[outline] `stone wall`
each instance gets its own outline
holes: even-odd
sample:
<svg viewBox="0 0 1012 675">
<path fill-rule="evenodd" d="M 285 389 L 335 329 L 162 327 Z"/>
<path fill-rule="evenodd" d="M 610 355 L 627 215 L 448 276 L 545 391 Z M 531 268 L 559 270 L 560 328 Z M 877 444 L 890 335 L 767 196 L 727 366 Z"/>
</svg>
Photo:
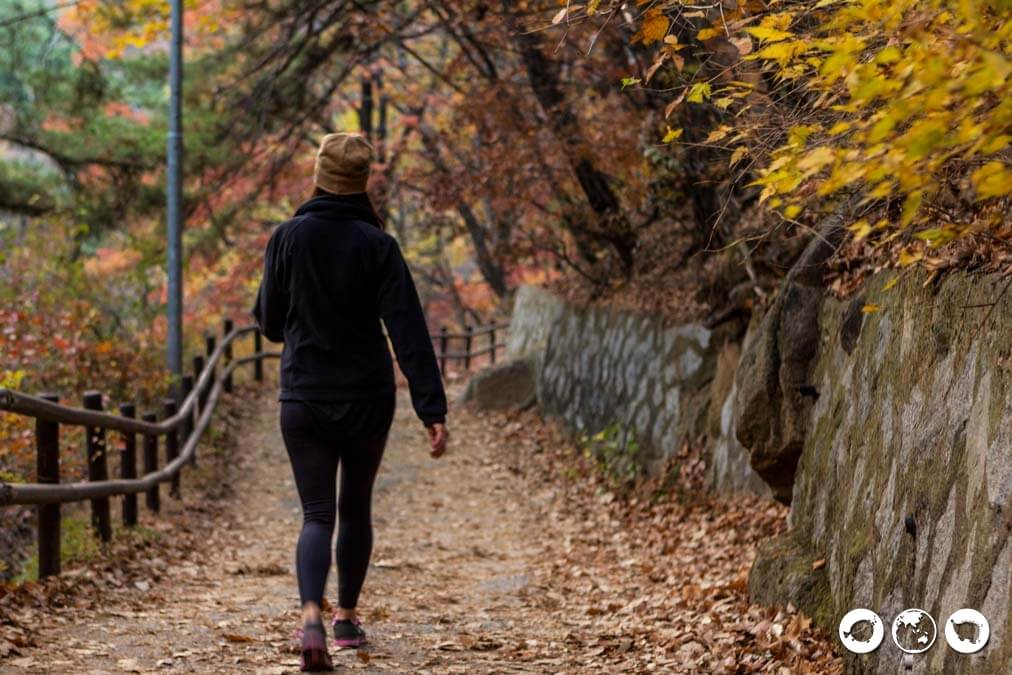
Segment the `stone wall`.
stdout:
<svg viewBox="0 0 1012 675">
<path fill-rule="evenodd" d="M 914 657 L 914 673 L 1006 673 L 1010 658 L 1010 530 L 1012 526 L 1012 303 L 1005 279 L 953 275 L 934 290 L 908 279 L 884 291 L 891 277 L 882 275 L 869 282 L 866 296 L 847 303 L 826 300 L 819 312 L 820 341 L 810 378 L 812 403 L 805 423 L 806 434 L 793 485 L 789 533 L 762 546 L 749 581 L 752 595 L 762 603 L 799 605 L 832 631 L 846 610 L 862 607 L 876 611 L 887 625 L 885 641 L 875 653 L 849 657 L 849 673 L 899 673 L 902 654 L 889 637 L 889 624 L 902 609 L 916 607 L 929 611 L 939 626 L 938 642 L 925 654 Z M 948 647 L 941 632 L 946 619 L 955 609 L 973 607 L 989 618 L 991 635 L 988 647 L 976 656 L 960 655 Z M 879 306 L 880 312 L 863 313 L 865 302 Z"/>
<path fill-rule="evenodd" d="M 832 633 L 847 610 L 862 607 L 876 611 L 886 623 L 886 637 L 878 651 L 862 656 L 847 654 L 848 672 L 892 674 L 905 667 L 888 631 L 897 613 L 912 607 L 927 610 L 939 624 L 936 644 L 913 660 L 913 673 L 1006 673 L 1012 660 L 1010 590 L 1012 511 L 1012 295 L 1006 278 L 950 275 L 934 287 L 923 287 L 922 280 L 881 274 L 868 281 L 864 294 L 841 303 L 810 287 L 787 287 L 765 316 L 756 318 L 743 346 L 722 340 L 700 325 L 670 326 L 655 318 L 601 309 L 580 309 L 532 286 L 519 290 L 512 326 L 510 355 L 533 363 L 540 405 L 576 430 L 590 433 L 615 422 L 632 430 L 655 462 L 671 455 L 685 436 L 708 437 L 714 490 L 759 492 L 792 503 L 788 532 L 761 545 L 748 587 L 755 602 L 799 606 Z M 965 606 L 979 610 L 990 620 L 990 644 L 978 655 L 962 655 L 949 648 L 942 633 L 949 614 Z M 749 465 L 761 466 L 775 486 L 773 494 Z"/>
<path fill-rule="evenodd" d="M 594 433 L 613 424 L 634 435 L 641 450 L 640 462 L 654 470 L 677 452 L 684 439 L 708 436 L 719 450 L 714 477 L 714 488 L 722 492 L 745 490 L 769 493 L 748 466 L 747 455 L 732 437 L 715 438 L 721 431 L 730 432 L 731 418 L 720 413 L 733 378 L 734 363 L 728 363 L 726 346 L 716 346 L 711 331 L 698 324 L 670 325 L 656 318 L 606 309 L 573 307 L 542 289 L 526 286 L 519 289 L 513 313 L 507 355 L 511 358 L 530 358 L 535 364 L 538 400 L 543 412 L 560 418 L 577 433 Z M 716 410 L 710 405 L 714 389 L 721 389 Z"/>
</svg>

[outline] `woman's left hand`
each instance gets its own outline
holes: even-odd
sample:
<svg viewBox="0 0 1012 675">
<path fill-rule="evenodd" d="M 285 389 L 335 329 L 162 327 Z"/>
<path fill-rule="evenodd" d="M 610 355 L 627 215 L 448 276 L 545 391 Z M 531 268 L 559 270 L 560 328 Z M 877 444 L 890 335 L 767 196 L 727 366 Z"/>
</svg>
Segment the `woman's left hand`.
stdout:
<svg viewBox="0 0 1012 675">
<path fill-rule="evenodd" d="M 449 434 L 445 424 L 441 423 L 436 423 L 427 427 L 430 443 L 430 456 L 436 460 L 443 455 L 446 449 Z"/>
</svg>

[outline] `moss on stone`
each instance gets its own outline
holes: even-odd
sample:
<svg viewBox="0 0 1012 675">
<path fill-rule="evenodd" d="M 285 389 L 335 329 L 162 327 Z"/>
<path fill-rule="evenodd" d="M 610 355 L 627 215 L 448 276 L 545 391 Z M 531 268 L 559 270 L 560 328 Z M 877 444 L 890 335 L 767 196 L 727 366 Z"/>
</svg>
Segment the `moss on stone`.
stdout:
<svg viewBox="0 0 1012 675">
<path fill-rule="evenodd" d="M 749 575 L 749 593 L 750 601 L 766 605 L 786 605 L 789 601 L 814 620 L 819 626 L 828 627 L 833 623 L 834 607 L 824 560 L 811 551 L 804 540 L 793 533 L 785 533 L 762 543 Z"/>
<path fill-rule="evenodd" d="M 1000 557 L 1010 529 L 1008 480 L 1001 471 L 1012 459 L 1012 448 L 1001 439 L 1011 424 L 1012 370 L 1012 296 L 1000 301 L 984 324 L 987 311 L 966 308 L 995 302 L 1004 286 L 991 277 L 951 276 L 935 287 L 924 288 L 918 279 L 905 277 L 889 290 L 882 288 L 890 280 L 873 278 L 866 288 L 867 301 L 882 309 L 866 315 L 849 353 L 837 342 L 846 304 L 828 300 L 820 312 L 821 350 L 812 377 L 821 397 L 812 411 L 796 481 L 789 534 L 760 548 L 750 579 L 750 590 L 759 601 L 782 605 L 791 602 L 811 613 L 827 630 L 858 599 L 890 621 L 897 604 L 921 605 L 942 619 L 959 606 L 980 606 L 988 594 L 994 567 L 1009 564 Z M 1010 659 L 1007 635 L 1000 646 L 992 644 L 982 658 L 958 660 L 941 653 L 931 656 L 929 672 L 1005 673 Z M 855 672 L 887 672 L 896 660 L 887 652 L 847 661 Z M 823 587 L 803 574 L 805 563 L 823 555 L 832 562 L 825 567 L 829 583 Z M 996 611 L 1008 615 L 1008 601 Z"/>
</svg>

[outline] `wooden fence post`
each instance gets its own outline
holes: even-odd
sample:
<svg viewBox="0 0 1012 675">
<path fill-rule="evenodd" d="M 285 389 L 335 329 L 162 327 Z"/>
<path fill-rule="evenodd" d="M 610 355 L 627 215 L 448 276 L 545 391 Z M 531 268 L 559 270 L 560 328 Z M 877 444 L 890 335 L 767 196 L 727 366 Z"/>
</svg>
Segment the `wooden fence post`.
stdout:
<svg viewBox="0 0 1012 675">
<path fill-rule="evenodd" d="M 212 333 L 207 333 L 205 336 L 205 353 L 206 363 L 210 364 L 212 355 L 216 348 L 217 344 L 215 335 Z M 217 373 L 215 368 L 212 377 L 212 384 L 214 379 L 213 375 Z"/>
<path fill-rule="evenodd" d="M 445 378 L 447 374 L 447 355 L 446 357 L 448 346 L 448 329 L 445 325 L 441 327 L 440 334 L 440 368 L 442 376 Z"/>
<path fill-rule="evenodd" d="M 136 434 L 128 432 L 122 433 L 123 445 L 120 451 L 120 478 L 127 480 L 137 478 Z M 124 494 L 122 508 L 122 519 L 125 527 L 135 527 L 138 522 L 138 504 L 136 494 Z M 136 410 L 134 403 L 124 403 L 119 406 L 122 417 L 135 418 Z"/>
<path fill-rule="evenodd" d="M 194 416 L 191 409 L 191 413 L 185 416 L 180 432 L 180 444 L 183 445 L 188 441 L 193 432 L 194 426 Z M 184 375 L 181 379 L 181 394 L 179 406 L 181 406 L 188 396 L 192 393 L 194 385 L 194 377 L 191 375 Z"/>
<path fill-rule="evenodd" d="M 489 335 L 490 337 L 489 341 L 490 355 L 490 364 L 493 365 L 496 363 L 496 353 L 497 349 L 496 334 L 496 325 L 494 322 L 491 327 Z"/>
<path fill-rule="evenodd" d="M 471 325 L 467 325 L 465 329 L 464 371 L 469 371 L 470 369 L 473 334 L 473 328 Z"/>
<path fill-rule="evenodd" d="M 199 380 L 205 366 L 205 359 L 203 355 L 198 355 L 193 357 L 193 366 L 195 382 Z M 200 392 L 198 396 L 198 406 L 195 413 L 198 418 L 204 411 L 208 395 L 209 387 L 205 386 Z"/>
<path fill-rule="evenodd" d="M 223 369 L 227 369 L 233 359 L 233 350 L 232 343 L 227 341 L 228 335 L 232 332 L 234 325 L 231 319 L 227 318 L 223 320 L 223 344 L 225 345 L 223 350 L 224 360 Z M 233 390 L 233 378 L 232 374 L 227 374 L 224 379 L 223 388 L 225 393 L 231 393 Z"/>
<path fill-rule="evenodd" d="M 254 363 L 254 377 L 257 382 L 262 382 L 264 378 L 263 361 L 262 359 L 257 359 Z M 262 336 L 258 327 L 253 333 L 254 353 L 258 354 L 262 352 Z"/>
<path fill-rule="evenodd" d="M 37 512 L 38 575 L 39 579 L 60 573 L 61 563 L 60 552 L 61 538 L 60 503 L 38 505 Z M 37 479 L 39 483 L 59 484 L 59 423 L 36 419 Z M 39 397 L 56 403 L 60 400 L 56 394 L 44 393 Z"/>
<path fill-rule="evenodd" d="M 179 433 L 178 429 L 171 429 L 166 434 L 165 449 L 166 447 L 166 463 L 168 464 L 178 457 L 179 453 Z M 163 401 L 165 419 L 171 418 L 177 411 L 177 404 L 175 399 L 166 397 Z M 178 499 L 180 496 L 180 485 L 181 473 L 178 472 L 172 476 L 170 487 L 170 496 Z"/>
<path fill-rule="evenodd" d="M 108 479 L 107 455 L 106 450 L 106 432 L 104 428 L 96 428 L 88 427 L 85 431 L 89 481 L 103 481 Z M 92 524 L 101 541 L 106 542 L 111 541 L 112 534 L 109 497 L 91 499 L 91 516 Z M 84 408 L 96 411 L 102 411 L 102 392 L 90 391 L 84 394 Z"/>
<path fill-rule="evenodd" d="M 158 438 L 157 434 L 144 434 L 143 453 L 144 473 L 148 474 L 157 470 L 158 456 Z M 155 484 L 146 493 L 146 505 L 149 510 L 155 513 L 160 512 L 160 502 L 159 485 Z M 143 421 L 154 423 L 157 422 L 157 415 L 151 411 L 142 416 Z"/>
</svg>

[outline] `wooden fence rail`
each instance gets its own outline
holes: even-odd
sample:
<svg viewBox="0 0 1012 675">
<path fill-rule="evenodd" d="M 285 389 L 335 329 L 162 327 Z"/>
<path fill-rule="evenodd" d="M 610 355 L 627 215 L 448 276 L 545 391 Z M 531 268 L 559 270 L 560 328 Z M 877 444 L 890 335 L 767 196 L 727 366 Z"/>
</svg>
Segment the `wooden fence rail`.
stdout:
<svg viewBox="0 0 1012 675">
<path fill-rule="evenodd" d="M 81 409 L 61 404 L 57 394 L 45 393 L 37 396 L 0 388 L 0 410 L 34 419 L 37 454 L 37 483 L 0 483 L 0 505 L 36 505 L 38 509 L 38 541 L 39 577 L 60 574 L 60 504 L 89 500 L 91 504 L 91 522 L 97 536 L 104 542 L 112 538 L 110 498 L 122 497 L 121 514 L 125 527 L 138 525 L 138 494 L 145 493 L 145 506 L 156 514 L 160 509 L 160 483 L 170 482 L 170 497 L 180 497 L 182 468 L 196 463 L 198 442 L 209 427 L 221 396 L 233 390 L 233 374 L 238 367 L 253 364 L 255 381 L 263 381 L 263 359 L 280 358 L 281 352 L 263 351 L 261 335 L 254 325 L 237 328 L 227 319 L 220 342 L 210 333 L 205 338 L 205 354 L 193 357 L 193 374 L 180 378 L 179 398 L 167 398 L 162 401 L 163 418 L 160 422 L 155 411 L 146 411 L 138 417 L 134 403 L 122 403 L 119 416 L 104 411 L 102 392 L 86 392 Z M 431 338 L 438 343 L 437 356 L 445 377 L 448 361 L 463 362 L 464 370 L 470 369 L 473 360 L 486 355 L 494 365 L 497 351 L 506 345 L 497 339 L 509 325 L 493 324 L 482 327 L 467 326 L 463 333 L 452 333 L 445 327 Z M 60 483 L 60 425 L 84 427 L 88 480 L 83 482 Z M 119 476 L 111 479 L 109 472 L 109 431 L 117 434 L 121 444 L 118 452 Z M 235 341 L 251 334 L 254 354 L 240 359 L 233 359 Z M 158 467 L 159 444 L 164 437 L 166 465 Z M 475 339 L 488 336 L 487 346 L 475 349 Z M 451 341 L 463 342 L 463 349 L 449 350 Z M 143 475 L 138 476 L 138 463 L 143 467 Z M 138 434 L 142 440 L 138 457 Z"/>
<path fill-rule="evenodd" d="M 436 352 L 442 374 L 446 377 L 448 370 L 448 363 L 453 362 L 462 363 L 464 370 L 470 370 L 473 361 L 479 357 L 488 355 L 488 364 L 495 364 L 498 351 L 506 346 L 506 342 L 499 340 L 509 328 L 509 323 L 493 323 L 486 326 L 466 326 L 463 332 L 451 333 L 447 327 L 443 326 L 438 333 L 430 334 L 436 348 Z M 476 348 L 476 339 L 488 336 L 487 346 L 480 348 Z M 463 348 L 450 350 L 451 341 L 460 343 Z"/>
<path fill-rule="evenodd" d="M 102 411 L 103 398 L 100 392 L 85 393 L 82 409 L 61 405 L 56 394 L 32 395 L 0 388 L 0 410 L 34 418 L 37 453 L 37 483 L 0 483 L 0 505 L 38 505 L 38 576 L 43 577 L 60 573 L 60 503 L 91 500 L 92 527 L 102 541 L 111 540 L 110 497 L 122 497 L 122 518 L 125 526 L 137 525 L 137 494 L 144 492 L 146 507 L 154 513 L 160 509 L 160 483 L 170 482 L 172 497 L 180 496 L 181 472 L 185 464 L 194 462 L 199 441 L 209 427 L 222 394 L 232 389 L 233 373 L 240 367 L 253 364 L 255 380 L 263 381 L 263 359 L 280 358 L 280 352 L 263 352 L 256 327 L 233 328 L 231 321 L 226 321 L 221 343 L 208 335 L 206 357 L 194 358 L 195 372 L 182 378 L 180 386 L 181 401 L 169 397 L 162 402 L 164 419 L 157 421 L 157 414 L 150 410 L 137 419 L 135 406 L 131 403 L 120 405 L 120 416 Z M 85 427 L 88 481 L 60 484 L 59 441 L 61 425 Z M 107 432 L 116 432 L 122 442 L 119 452 L 119 478 L 109 478 Z M 254 354 L 240 359 L 233 359 L 233 345 L 239 339 L 252 333 Z M 138 477 L 137 434 L 143 437 L 142 458 L 144 475 Z M 158 446 L 164 437 L 166 464 L 158 468 Z"/>
</svg>

